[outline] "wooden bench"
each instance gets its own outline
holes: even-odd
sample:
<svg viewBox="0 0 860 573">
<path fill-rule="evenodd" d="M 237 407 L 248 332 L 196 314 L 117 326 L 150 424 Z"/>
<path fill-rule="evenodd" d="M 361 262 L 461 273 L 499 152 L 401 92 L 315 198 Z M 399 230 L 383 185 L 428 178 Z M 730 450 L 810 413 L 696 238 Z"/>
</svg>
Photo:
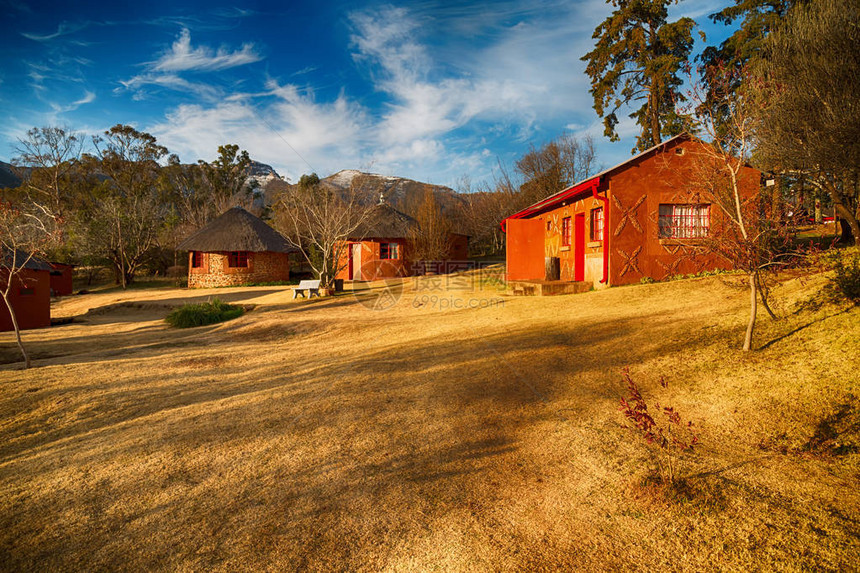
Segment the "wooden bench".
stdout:
<svg viewBox="0 0 860 573">
<path fill-rule="evenodd" d="M 297 298 L 299 294 L 306 298 L 311 298 L 315 295 L 320 298 L 319 287 L 320 289 L 320 280 L 302 280 L 297 286 L 292 288 L 293 292 L 293 299 Z"/>
</svg>

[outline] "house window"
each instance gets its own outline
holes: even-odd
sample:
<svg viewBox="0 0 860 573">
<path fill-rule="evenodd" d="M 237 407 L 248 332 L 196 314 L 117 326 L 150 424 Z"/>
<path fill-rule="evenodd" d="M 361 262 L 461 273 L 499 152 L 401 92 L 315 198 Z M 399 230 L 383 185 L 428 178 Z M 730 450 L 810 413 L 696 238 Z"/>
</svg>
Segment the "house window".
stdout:
<svg viewBox="0 0 860 573">
<path fill-rule="evenodd" d="M 193 251 L 192 253 L 191 264 L 192 268 L 199 268 L 203 266 L 203 253 L 198 251 Z"/>
<path fill-rule="evenodd" d="M 562 219 L 562 246 L 571 246 L 571 238 L 572 232 L 571 219 L 570 217 L 566 217 Z"/>
<path fill-rule="evenodd" d="M 659 238 L 698 238 L 708 236 L 710 227 L 710 205 L 704 204 L 660 204 L 659 209 Z"/>
<path fill-rule="evenodd" d="M 604 219 L 603 208 L 602 207 L 591 210 L 591 228 L 590 241 L 603 241 L 604 231 Z"/>
<path fill-rule="evenodd" d="M 399 259 L 399 243 L 380 243 L 380 259 Z"/>
<path fill-rule="evenodd" d="M 31 287 L 23 287 L 19 289 L 19 295 L 22 296 L 30 296 L 35 294 L 35 289 Z"/>
<path fill-rule="evenodd" d="M 244 268 L 248 267 L 248 251 L 235 251 L 229 253 L 229 267 L 234 268 Z"/>
</svg>

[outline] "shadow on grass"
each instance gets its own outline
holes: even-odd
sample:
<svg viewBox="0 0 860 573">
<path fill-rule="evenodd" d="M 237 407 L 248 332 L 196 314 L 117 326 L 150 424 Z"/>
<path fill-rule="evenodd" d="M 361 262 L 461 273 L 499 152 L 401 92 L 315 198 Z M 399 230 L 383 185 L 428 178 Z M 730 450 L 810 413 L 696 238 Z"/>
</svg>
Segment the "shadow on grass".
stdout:
<svg viewBox="0 0 860 573">
<path fill-rule="evenodd" d="M 757 350 L 763 350 L 768 348 L 810 327 L 841 315 L 850 311 L 855 307 L 849 306 L 839 311 L 822 317 L 816 318 L 801 325 L 775 338 L 760 346 Z"/>
</svg>

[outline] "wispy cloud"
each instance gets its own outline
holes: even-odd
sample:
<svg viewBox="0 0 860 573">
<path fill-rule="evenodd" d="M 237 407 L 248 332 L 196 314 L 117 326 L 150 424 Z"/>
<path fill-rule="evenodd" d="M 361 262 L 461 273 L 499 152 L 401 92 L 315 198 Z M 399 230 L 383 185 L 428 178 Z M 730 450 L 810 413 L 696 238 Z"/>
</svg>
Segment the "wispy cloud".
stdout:
<svg viewBox="0 0 860 573">
<path fill-rule="evenodd" d="M 80 99 L 65 105 L 52 102 L 49 104 L 54 113 L 57 115 L 73 111 L 84 105 L 91 103 L 96 100 L 96 94 L 88 90 L 85 90 L 84 95 Z"/>
<path fill-rule="evenodd" d="M 21 35 L 31 40 L 39 42 L 46 42 L 57 38 L 63 36 L 74 33 L 83 29 L 87 26 L 87 22 L 71 24 L 67 22 L 63 22 L 59 24 L 56 32 L 45 34 L 41 34 L 21 32 Z"/>
<path fill-rule="evenodd" d="M 164 52 L 157 60 L 143 64 L 146 71 L 127 80 L 119 80 L 123 87 L 115 89 L 115 93 L 120 93 L 123 89 L 134 92 L 134 99 L 144 99 L 146 95 L 144 88 L 148 86 L 155 86 L 193 94 L 199 97 L 211 100 L 223 97 L 225 92 L 220 87 L 201 81 L 190 81 L 180 74 L 187 73 L 201 74 L 207 72 L 221 71 L 253 63 L 261 60 L 262 56 L 251 43 L 246 43 L 239 50 L 231 51 L 224 47 L 215 50 L 206 46 L 192 46 L 190 31 L 184 27 L 170 49 Z"/>
<path fill-rule="evenodd" d="M 170 49 L 154 62 L 150 62 L 147 66 L 153 72 L 209 71 L 219 71 L 260 61 L 262 57 L 250 43 L 245 43 L 239 51 L 230 51 L 223 47 L 215 51 L 205 46 L 192 47 L 190 31 L 185 27 Z"/>
<path fill-rule="evenodd" d="M 150 129 L 167 145 L 184 156 L 211 157 L 218 145 L 234 141 L 259 159 L 294 177 L 313 169 L 323 175 L 342 168 L 372 165 L 381 172 L 404 173 L 441 183 L 451 183 L 464 173 L 471 173 L 476 181 L 490 174 L 496 159 L 491 141 L 519 139 L 525 144 L 542 132 L 545 140 L 559 133 L 542 131 L 545 124 L 592 126 L 594 118 L 579 56 L 588 50 L 593 25 L 584 23 L 581 10 L 607 10 L 601 0 L 591 0 L 573 7 L 566 3 L 554 3 L 555 14 L 535 20 L 537 12 L 520 3 L 524 19 L 519 22 L 515 2 L 506 3 L 509 23 L 493 20 L 491 38 L 465 52 L 434 44 L 435 26 L 450 26 L 458 11 L 447 15 L 448 22 L 433 22 L 433 10 L 417 13 L 396 6 L 355 12 L 348 16 L 353 61 L 368 78 L 380 98 L 353 100 L 344 90 L 333 100 L 318 100 L 310 89 L 272 80 L 258 93 L 225 93 L 207 103 L 178 106 Z M 185 31 L 170 50 L 150 65 L 153 78 L 124 82 L 132 90 L 160 75 L 154 68 L 161 63 L 182 69 L 201 58 L 208 61 L 218 56 L 210 50 L 197 57 Z M 464 26 L 479 34 L 480 14 L 469 12 Z M 171 76 L 172 89 L 191 89 L 179 82 L 178 71 Z M 220 52 L 226 58 L 242 50 Z"/>
</svg>

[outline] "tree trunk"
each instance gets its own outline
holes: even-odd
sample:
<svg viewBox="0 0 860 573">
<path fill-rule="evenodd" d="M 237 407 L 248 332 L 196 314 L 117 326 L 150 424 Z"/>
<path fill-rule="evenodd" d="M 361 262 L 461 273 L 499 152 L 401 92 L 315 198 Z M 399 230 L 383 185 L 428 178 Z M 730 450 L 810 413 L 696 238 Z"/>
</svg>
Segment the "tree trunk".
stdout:
<svg viewBox="0 0 860 573">
<path fill-rule="evenodd" d="M 652 84 L 649 96 L 649 103 L 650 129 L 652 137 L 651 146 L 661 143 L 661 134 L 658 97 L 656 92 L 659 88 L 659 81 L 652 77 Z"/>
<path fill-rule="evenodd" d="M 846 204 L 842 195 L 837 188 L 835 184 L 827 184 L 826 188 L 834 207 L 840 218 L 847 223 L 848 229 L 843 225 L 842 240 L 851 245 L 860 235 L 860 224 L 855 213 Z M 846 234 L 846 230 L 850 231 L 850 234 Z"/>
<path fill-rule="evenodd" d="M 767 298 L 768 298 L 768 292 L 764 285 L 762 281 L 759 273 L 757 271 L 756 276 L 757 286 L 760 296 L 761 301 L 763 306 L 769 315 L 771 319 L 775 320 L 778 318 L 769 305 Z"/>
<path fill-rule="evenodd" d="M 31 365 L 30 359 L 23 344 L 15 312 L 8 297 L 8 289 L 2 293 L 2 297 L 10 314 L 18 346 L 24 359 L 25 365 L 25 369 L 29 369 Z M 13 278 L 11 275 L 8 279 L 10 284 Z"/>
<path fill-rule="evenodd" d="M 743 348 L 744 351 L 750 351 L 751 349 L 752 339 L 755 323 L 757 311 L 757 302 L 758 298 L 757 293 L 757 287 L 756 274 L 752 273 L 748 276 L 750 288 L 750 315 L 745 337 Z"/>
</svg>

